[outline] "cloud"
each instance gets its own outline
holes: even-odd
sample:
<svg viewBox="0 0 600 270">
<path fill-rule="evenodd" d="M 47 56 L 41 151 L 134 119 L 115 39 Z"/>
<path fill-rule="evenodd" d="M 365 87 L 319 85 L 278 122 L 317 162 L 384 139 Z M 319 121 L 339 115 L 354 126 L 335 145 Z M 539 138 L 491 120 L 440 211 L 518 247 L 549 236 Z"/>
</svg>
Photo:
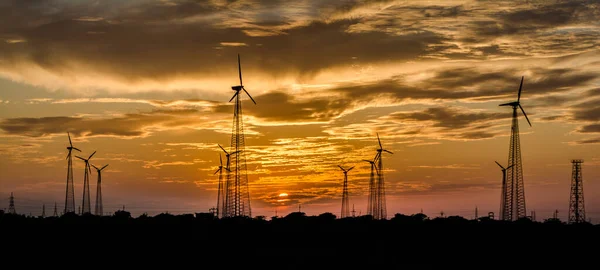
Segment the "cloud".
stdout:
<svg viewBox="0 0 600 270">
<path fill-rule="evenodd" d="M 157 110 L 146 113 L 127 114 L 110 118 L 72 117 L 52 117 L 30 118 L 13 118 L 5 119 L 0 122 L 0 127 L 6 134 L 34 137 L 40 137 L 69 132 L 76 136 L 91 137 L 98 136 L 139 137 L 147 136 L 153 131 L 164 129 L 192 126 L 198 124 L 201 118 L 196 110 L 188 109 L 186 110 Z"/>
<path fill-rule="evenodd" d="M 578 129 L 578 132 L 585 133 L 600 133 L 600 123 L 596 124 L 587 125 L 583 126 Z"/>
<path fill-rule="evenodd" d="M 587 144 L 599 144 L 600 142 L 600 137 L 598 138 L 586 139 L 573 142 L 572 144 L 582 145 Z"/>
<path fill-rule="evenodd" d="M 483 122 L 504 119 L 512 117 L 512 113 L 495 113 L 473 112 L 467 112 L 463 113 L 459 108 L 436 107 L 434 108 L 429 108 L 423 111 L 406 113 L 395 113 L 389 116 L 390 118 L 400 120 L 424 121 L 431 122 L 433 127 L 440 127 L 446 129 L 462 129 Z"/>
</svg>

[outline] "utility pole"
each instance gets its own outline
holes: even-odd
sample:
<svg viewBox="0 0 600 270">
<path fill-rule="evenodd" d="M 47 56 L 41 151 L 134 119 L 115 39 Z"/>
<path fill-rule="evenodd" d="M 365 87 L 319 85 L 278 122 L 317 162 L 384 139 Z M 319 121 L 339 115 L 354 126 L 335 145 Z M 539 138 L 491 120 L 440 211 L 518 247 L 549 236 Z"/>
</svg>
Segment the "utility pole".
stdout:
<svg viewBox="0 0 600 270">
<path fill-rule="evenodd" d="M 356 212 L 354 207 L 354 203 L 353 206 L 351 213 L 352 211 L 352 217 L 355 217 L 355 212 Z"/>
<path fill-rule="evenodd" d="M 478 209 L 476 205 L 475 210 L 475 220 L 479 219 L 478 218 Z"/>
<path fill-rule="evenodd" d="M 43 204 L 42 213 L 41 217 L 44 218 L 45 218 L 45 204 Z"/>
<path fill-rule="evenodd" d="M 55 201 L 54 211 L 53 215 L 54 217 L 58 216 L 57 209 L 57 205 Z"/>
</svg>

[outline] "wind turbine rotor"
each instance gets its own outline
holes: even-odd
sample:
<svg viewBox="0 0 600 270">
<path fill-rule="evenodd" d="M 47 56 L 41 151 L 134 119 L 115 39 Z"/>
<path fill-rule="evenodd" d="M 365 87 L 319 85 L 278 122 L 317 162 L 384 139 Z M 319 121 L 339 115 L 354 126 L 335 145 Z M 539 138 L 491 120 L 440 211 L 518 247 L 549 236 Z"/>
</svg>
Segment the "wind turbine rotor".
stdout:
<svg viewBox="0 0 600 270">
<path fill-rule="evenodd" d="M 242 86 L 243 91 L 248 95 L 255 105 L 256 105 L 256 102 L 255 101 L 250 94 L 246 91 L 245 87 Z"/>
<path fill-rule="evenodd" d="M 518 92 L 518 97 L 517 102 L 521 101 L 520 100 L 521 93 L 523 84 L 524 76 L 522 76 L 522 80 L 521 80 Z"/>
<path fill-rule="evenodd" d="M 495 162 L 498 166 L 504 170 L 506 169 L 500 164 L 496 161 Z M 512 165 L 511 164 L 511 166 L 512 166 Z"/>
<path fill-rule="evenodd" d="M 527 116 L 527 115 L 521 105 L 520 104 L 518 105 L 521 110 L 523 113 L 527 121 L 531 128 L 531 126 L 532 126 L 530 121 Z"/>
<path fill-rule="evenodd" d="M 239 76 L 240 82 L 240 86 L 243 86 L 242 80 L 242 76 L 241 67 L 240 55 L 238 53 L 238 66 Z"/>
<path fill-rule="evenodd" d="M 226 155 L 230 155 L 229 154 L 221 145 L 220 147 L 220 144 L 217 145 L 224 151 Z"/>
</svg>

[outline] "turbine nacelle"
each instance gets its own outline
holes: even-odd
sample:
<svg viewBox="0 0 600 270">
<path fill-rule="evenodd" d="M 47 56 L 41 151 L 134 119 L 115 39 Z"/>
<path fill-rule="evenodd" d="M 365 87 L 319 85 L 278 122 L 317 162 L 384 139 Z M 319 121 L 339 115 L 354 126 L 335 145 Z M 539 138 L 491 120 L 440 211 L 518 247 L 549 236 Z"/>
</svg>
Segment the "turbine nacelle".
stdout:
<svg viewBox="0 0 600 270">
<path fill-rule="evenodd" d="M 252 97 L 244 87 L 242 81 L 242 77 L 241 66 L 240 57 L 238 53 L 238 67 L 240 83 L 238 86 L 233 86 L 231 87 L 233 91 L 237 91 L 236 92 L 229 101 L 230 102 L 237 96 L 238 96 L 240 91 L 243 90 L 248 96 L 252 101 L 255 105 L 256 104 L 255 100 Z"/>
<path fill-rule="evenodd" d="M 522 79 L 519 88 L 518 92 L 518 96 L 517 101 L 501 104 L 498 106 L 510 106 L 514 108 L 512 109 L 516 109 L 518 107 L 520 108 L 526 119 L 531 128 L 531 126 L 532 126 L 530 121 L 528 118 L 528 117 L 520 103 L 520 98 L 523 84 L 524 76 L 522 76 Z"/>
<path fill-rule="evenodd" d="M 354 168 L 354 166 L 348 169 L 345 169 L 339 165 L 338 166 L 344 173 L 345 174 L 346 174 Z"/>
</svg>

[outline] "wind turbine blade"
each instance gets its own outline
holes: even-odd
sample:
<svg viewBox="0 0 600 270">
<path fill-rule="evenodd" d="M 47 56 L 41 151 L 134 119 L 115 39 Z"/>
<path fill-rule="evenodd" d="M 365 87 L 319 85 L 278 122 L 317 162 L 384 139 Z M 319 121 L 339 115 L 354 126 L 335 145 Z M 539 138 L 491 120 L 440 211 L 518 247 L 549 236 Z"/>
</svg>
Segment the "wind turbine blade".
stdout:
<svg viewBox="0 0 600 270">
<path fill-rule="evenodd" d="M 243 86 L 242 80 L 242 76 L 241 67 L 240 55 L 238 53 L 238 66 L 239 76 L 240 82 L 240 86 Z"/>
<path fill-rule="evenodd" d="M 499 106 L 512 106 L 513 102 L 509 102 L 509 103 L 500 104 Z"/>
<path fill-rule="evenodd" d="M 233 152 L 229 155 L 232 155 L 242 152 L 241 150 L 239 150 L 237 151 Z"/>
<path fill-rule="evenodd" d="M 372 162 L 374 161 L 366 160 L 363 159 L 363 161 L 371 163 Z"/>
<path fill-rule="evenodd" d="M 79 156 L 75 156 L 78 158 L 85 161 L 87 160 Z"/>
<path fill-rule="evenodd" d="M 100 170 L 100 169 L 96 167 L 96 166 L 92 164 L 91 166 L 93 166 L 96 170 Z"/>
<path fill-rule="evenodd" d="M 99 170 L 102 170 L 108 166 L 108 164 L 104 165 L 106 166 L 104 166 Z"/>
<path fill-rule="evenodd" d="M 68 159 L 71 154 L 71 149 L 69 149 L 69 153 L 67 154 L 66 159 Z"/>
<path fill-rule="evenodd" d="M 242 88 L 247 95 L 248 95 L 255 105 L 256 105 L 256 102 L 255 101 L 250 94 L 246 91 L 245 87 L 242 87 Z"/>
<path fill-rule="evenodd" d="M 227 151 L 221 146 L 220 145 L 219 143 L 218 146 L 228 155 L 229 155 Z"/>
<path fill-rule="evenodd" d="M 354 166 L 352 167 L 347 170 L 348 172 L 354 168 L 356 166 Z"/>
<path fill-rule="evenodd" d="M 503 169 L 506 169 L 496 161 L 495 162 L 496 164 Z M 511 166 L 512 166 L 512 165 L 511 164 Z"/>
<path fill-rule="evenodd" d="M 215 171 L 213 175 L 214 175 L 219 172 L 222 168 L 221 167 Z"/>
<path fill-rule="evenodd" d="M 378 141 L 380 148 L 381 150 L 382 148 L 382 146 L 378 133 L 377 134 Z"/>
<path fill-rule="evenodd" d="M 73 146 L 72 143 L 69 132 L 68 131 L 68 135 L 70 146 L 72 147 Z"/>
<path fill-rule="evenodd" d="M 518 93 L 518 97 L 517 102 L 521 101 L 520 100 L 520 99 L 522 88 L 524 77 L 525 76 L 522 76 L 522 80 L 521 80 L 519 89 Z"/>
<path fill-rule="evenodd" d="M 509 166 L 505 169 L 507 170 L 512 167 L 514 166 L 514 164 Z"/>
<path fill-rule="evenodd" d="M 527 116 L 524 110 L 520 104 L 519 103 L 519 107 L 523 113 L 526 118 L 527 122 L 529 123 L 530 127 L 532 126 L 530 121 Z"/>
<path fill-rule="evenodd" d="M 71 148 L 74 149 L 80 152 L 81 152 L 81 150 L 77 148 L 73 147 Z"/>
<path fill-rule="evenodd" d="M 239 93 L 239 91 L 237 91 L 232 97 L 229 101 L 230 103 Z"/>
<path fill-rule="evenodd" d="M 92 158 L 92 157 L 96 152 L 95 150 L 88 158 L 88 160 Z"/>
<path fill-rule="evenodd" d="M 394 153 L 388 150 L 384 150 L 386 149 L 382 150 L 391 154 L 392 154 Z"/>
</svg>

